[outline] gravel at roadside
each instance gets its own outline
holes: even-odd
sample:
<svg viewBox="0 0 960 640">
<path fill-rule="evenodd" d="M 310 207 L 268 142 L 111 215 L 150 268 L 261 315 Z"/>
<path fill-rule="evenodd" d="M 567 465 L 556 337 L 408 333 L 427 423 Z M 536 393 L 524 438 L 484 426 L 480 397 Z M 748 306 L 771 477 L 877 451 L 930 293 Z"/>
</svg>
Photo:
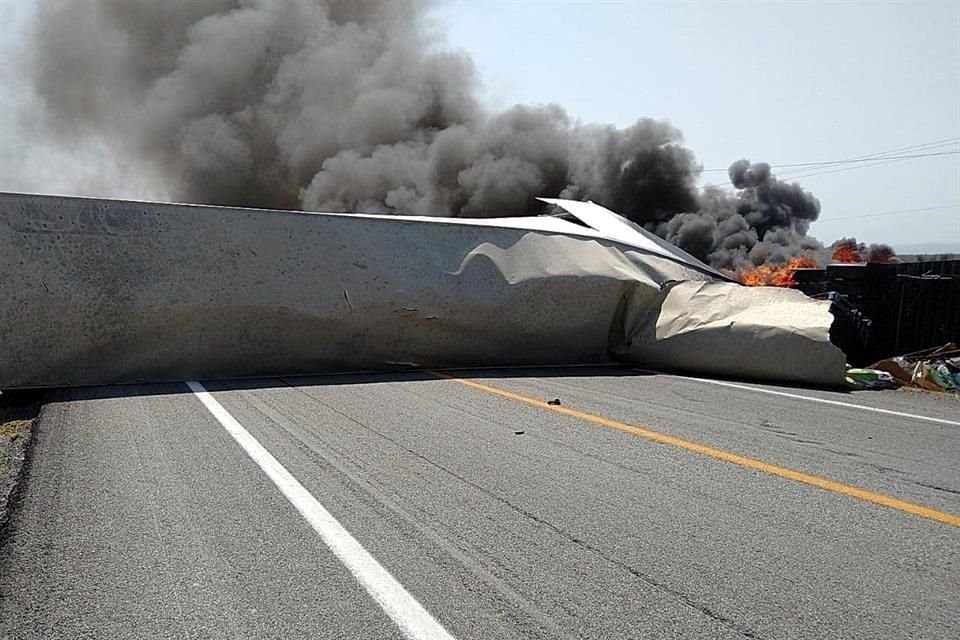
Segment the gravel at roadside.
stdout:
<svg viewBox="0 0 960 640">
<path fill-rule="evenodd" d="M 9 516 L 9 509 L 15 500 L 29 452 L 29 447 L 32 436 L 33 427 L 42 405 L 43 394 L 36 392 L 0 393 L 0 534 L 5 527 Z"/>
</svg>

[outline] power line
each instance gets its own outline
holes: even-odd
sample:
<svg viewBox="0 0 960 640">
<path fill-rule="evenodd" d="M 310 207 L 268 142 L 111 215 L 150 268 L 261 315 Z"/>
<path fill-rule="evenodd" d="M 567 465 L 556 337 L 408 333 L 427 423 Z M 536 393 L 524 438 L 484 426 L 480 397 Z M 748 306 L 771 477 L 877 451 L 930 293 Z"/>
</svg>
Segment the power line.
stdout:
<svg viewBox="0 0 960 640">
<path fill-rule="evenodd" d="M 826 171 L 815 171 L 811 172 L 801 169 L 799 174 L 796 169 L 792 172 L 779 173 L 775 176 L 785 182 L 787 181 L 803 179 L 835 173 L 840 173 L 844 171 L 852 171 L 856 169 L 865 169 L 868 167 L 876 167 L 886 164 L 892 164 L 896 162 L 901 162 L 901 160 L 895 157 L 880 160 L 863 164 L 855 165 L 851 167 L 842 167 L 830 169 Z M 956 151 L 952 154 L 960 154 L 960 151 Z"/>
<path fill-rule="evenodd" d="M 885 151 L 877 152 L 849 158 L 851 160 L 864 158 L 868 158 L 876 156 L 884 156 L 891 153 L 895 153 L 918 150 L 923 148 L 932 147 L 936 147 L 960 141 L 960 137 L 953 137 L 920 144 L 897 148 Z"/>
<path fill-rule="evenodd" d="M 872 158 L 863 158 L 855 160 L 827 160 L 823 162 L 800 162 L 793 164 L 782 164 L 777 166 L 786 167 L 805 167 L 809 168 L 818 167 L 822 167 L 839 164 L 853 164 L 859 162 L 870 162 L 874 160 L 904 160 L 910 158 L 928 158 L 931 156 L 951 156 L 960 154 L 960 149 L 953 151 L 939 151 L 928 153 L 921 153 L 899 156 L 879 156 Z"/>
<path fill-rule="evenodd" d="M 948 138 L 876 152 L 851 157 L 838 161 L 826 161 L 829 162 L 842 162 L 861 161 L 889 157 L 890 154 L 947 146 L 960 142 L 960 136 Z M 812 163 L 790 163 L 782 164 L 770 163 L 772 167 L 778 167 L 804 165 Z M 728 169 L 719 168 L 703 169 L 702 172 L 726 172 Z M 786 174 L 795 173 L 796 170 L 792 171 L 784 172 Z"/>
<path fill-rule="evenodd" d="M 865 164 L 835 168 L 824 171 L 819 171 L 795 173 L 789 173 L 776 176 L 782 180 L 798 180 L 798 179 L 847 171 L 900 162 L 900 159 L 893 157 L 894 158 L 880 159 L 878 161 Z M 942 155 L 955 155 L 960 154 L 960 151 L 950 153 Z"/>
<path fill-rule="evenodd" d="M 960 137 L 952 137 L 923 143 L 876 152 L 854 156 L 844 159 L 851 161 L 860 160 L 879 159 L 890 156 L 890 154 L 895 154 L 905 152 L 912 152 L 922 150 L 927 150 L 938 147 L 947 146 L 951 146 L 960 141 Z M 789 171 L 785 173 L 795 173 Z"/>
<path fill-rule="evenodd" d="M 825 166 L 851 164 L 865 162 L 870 162 L 876 160 L 895 160 L 921 158 L 935 156 L 957 155 L 960 154 L 960 150 L 952 150 L 950 151 L 942 151 L 919 154 L 875 156 L 852 159 L 823 161 L 800 163 L 770 164 L 771 168 L 792 167 L 802 167 L 808 169 Z M 728 171 L 730 169 L 712 168 L 702 170 L 703 173 L 710 172 Z M 784 172 L 786 174 L 796 172 Z"/>
<path fill-rule="evenodd" d="M 868 158 L 830 161 L 804 163 L 800 163 L 777 165 L 780 167 L 813 167 L 846 164 L 851 163 L 868 162 L 873 160 L 902 159 L 918 158 L 943 155 L 953 155 L 960 154 L 960 150 L 954 151 L 945 151 L 920 154 L 880 156 Z"/>
<path fill-rule="evenodd" d="M 839 220 L 844 220 L 883 216 L 895 215 L 907 213 L 917 213 L 945 209 L 960 208 L 960 202 L 956 203 L 935 206 L 922 208 L 908 209 L 875 213 L 863 214 L 849 216 L 833 217 L 826 219 L 820 219 L 814 222 L 819 223 L 831 222 Z"/>
<path fill-rule="evenodd" d="M 921 151 L 929 152 L 942 151 L 944 147 L 950 147 L 958 144 L 959 138 L 950 138 L 927 143 L 880 152 L 850 158 L 851 161 L 858 161 L 887 160 L 896 161 L 894 154 L 900 153 L 906 151 L 916 152 Z M 778 177 L 783 178 L 794 178 L 801 174 L 806 173 L 808 169 L 794 169 L 778 173 Z M 868 164 L 863 166 L 876 166 Z"/>
</svg>

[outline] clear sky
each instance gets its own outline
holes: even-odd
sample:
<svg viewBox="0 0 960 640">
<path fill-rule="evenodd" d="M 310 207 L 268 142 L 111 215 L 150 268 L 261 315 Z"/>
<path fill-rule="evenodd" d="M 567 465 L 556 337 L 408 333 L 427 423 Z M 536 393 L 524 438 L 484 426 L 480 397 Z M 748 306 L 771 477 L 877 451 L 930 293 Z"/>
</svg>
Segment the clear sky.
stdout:
<svg viewBox="0 0 960 640">
<path fill-rule="evenodd" d="M 441 5 L 432 13 L 436 31 L 445 33 L 446 45 L 470 53 L 484 80 L 484 99 L 497 110 L 515 103 L 559 103 L 581 121 L 628 125 L 641 116 L 665 117 L 680 129 L 706 169 L 702 182 L 726 183 L 725 167 L 738 158 L 770 162 L 778 174 L 795 177 L 822 200 L 823 213 L 810 232 L 826 242 L 845 235 L 901 247 L 916 243 L 948 243 L 960 252 L 960 155 L 941 155 L 849 169 L 850 165 L 777 170 L 777 164 L 838 160 L 953 139 L 942 144 L 901 153 L 960 152 L 960 2 L 622 2 L 526 0 L 454 0 Z M 0 55 L 19 39 L 31 0 L 0 0 Z M 15 91 L 1 91 L 0 108 L 0 162 L 18 162 L 18 145 L 10 143 Z M 15 81 L 13 71 L 0 60 L 0 89 Z M 65 163 L 70 159 L 33 153 L 33 162 Z M 873 214 L 909 210 L 892 216 Z"/>
<path fill-rule="evenodd" d="M 641 115 L 668 119 L 683 131 L 687 142 L 707 169 L 724 168 L 740 157 L 773 164 L 836 160 L 960 137 L 960 2 L 841 3 L 837 2 L 667 2 L 489 1 L 463 0 L 447 3 L 435 13 L 450 45 L 470 52 L 484 79 L 486 100 L 495 108 L 517 103 L 558 102 L 581 120 L 628 125 Z M 821 173 L 798 179 L 822 200 L 823 213 L 810 232 L 826 241 L 845 235 L 897 245 L 948 242 L 960 249 L 960 155 L 943 155 L 841 171 L 829 166 L 805 171 Z M 885 216 L 847 217 L 944 205 L 953 207 Z M 960 150 L 960 139 L 948 144 L 901 154 Z M 704 182 L 725 183 L 725 171 L 704 173 Z"/>
</svg>

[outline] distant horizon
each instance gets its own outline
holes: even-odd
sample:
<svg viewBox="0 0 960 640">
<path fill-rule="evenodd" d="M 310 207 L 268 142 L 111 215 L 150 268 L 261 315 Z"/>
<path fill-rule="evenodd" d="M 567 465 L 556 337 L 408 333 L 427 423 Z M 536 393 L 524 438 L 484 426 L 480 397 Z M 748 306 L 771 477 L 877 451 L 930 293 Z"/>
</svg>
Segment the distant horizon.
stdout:
<svg viewBox="0 0 960 640">
<path fill-rule="evenodd" d="M 950 243 L 911 243 L 898 245 L 892 245 L 898 255 L 908 256 L 913 255 L 936 255 L 949 254 L 960 259 L 960 242 Z"/>
</svg>

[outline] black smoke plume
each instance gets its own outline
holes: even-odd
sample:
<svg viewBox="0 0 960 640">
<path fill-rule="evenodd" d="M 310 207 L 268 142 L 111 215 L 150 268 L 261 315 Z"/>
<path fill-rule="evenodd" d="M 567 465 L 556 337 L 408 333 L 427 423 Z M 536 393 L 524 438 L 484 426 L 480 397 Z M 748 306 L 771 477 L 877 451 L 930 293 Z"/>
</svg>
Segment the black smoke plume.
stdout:
<svg viewBox="0 0 960 640">
<path fill-rule="evenodd" d="M 736 193 L 695 187 L 700 167 L 677 129 L 666 122 L 642 118 L 628 128 L 577 124 L 559 105 L 516 106 L 497 114 L 479 107 L 477 74 L 470 59 L 432 36 L 428 2 L 409 0 L 193 0 L 184 3 L 152 0 L 47 0 L 37 5 L 25 58 L 42 130 L 65 150 L 92 140 L 129 174 L 130 166 L 171 200 L 256 207 L 455 216 L 533 215 L 544 211 L 535 196 L 589 198 L 625 215 L 718 267 L 730 268 L 781 260 L 821 246 L 805 234 L 821 208 L 811 193 L 773 178 L 768 165 L 737 161 L 729 169 Z M 106 195 L 137 197 L 119 174 Z"/>
<path fill-rule="evenodd" d="M 807 235 L 810 223 L 818 218 L 821 208 L 819 200 L 796 184 L 789 184 L 776 178 L 767 163 L 751 163 L 747 160 L 738 160 L 729 167 L 728 178 L 737 191 L 733 193 L 709 186 L 699 195 L 697 210 L 680 214 L 656 226 L 657 233 L 714 266 L 735 271 L 767 263 L 783 263 L 800 254 L 807 254 L 818 259 L 824 248 L 817 240 Z"/>
</svg>

